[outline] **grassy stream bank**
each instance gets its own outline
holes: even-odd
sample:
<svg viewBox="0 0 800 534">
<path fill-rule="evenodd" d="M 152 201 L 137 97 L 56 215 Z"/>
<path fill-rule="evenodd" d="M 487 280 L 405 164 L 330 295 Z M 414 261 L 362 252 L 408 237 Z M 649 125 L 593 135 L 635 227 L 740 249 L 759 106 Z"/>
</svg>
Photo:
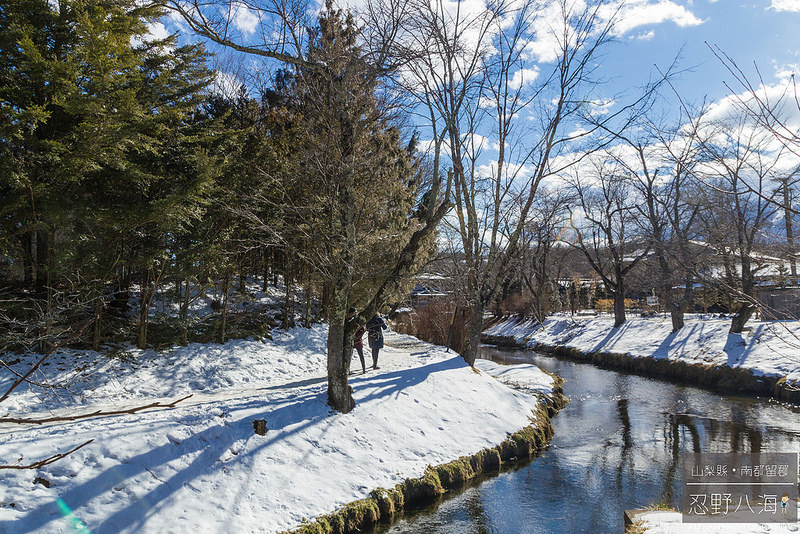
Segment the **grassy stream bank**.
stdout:
<svg viewBox="0 0 800 534">
<path fill-rule="evenodd" d="M 406 480 L 390 489 L 380 488 L 373 490 L 368 498 L 350 503 L 335 512 L 318 518 L 284 534 L 346 534 L 360 532 L 379 523 L 389 523 L 399 518 L 404 511 L 421 507 L 431 503 L 451 491 L 461 489 L 466 484 L 480 477 L 495 474 L 514 465 L 528 461 L 548 445 L 553 436 L 553 428 L 550 419 L 567 404 L 568 400 L 563 394 L 562 388 L 563 380 L 555 376 L 554 389 L 552 395 L 542 397 L 542 403 L 532 412 L 529 425 L 513 434 L 497 446 L 484 449 L 471 456 L 465 456 L 441 465 L 428 467 L 422 477 Z"/>
</svg>

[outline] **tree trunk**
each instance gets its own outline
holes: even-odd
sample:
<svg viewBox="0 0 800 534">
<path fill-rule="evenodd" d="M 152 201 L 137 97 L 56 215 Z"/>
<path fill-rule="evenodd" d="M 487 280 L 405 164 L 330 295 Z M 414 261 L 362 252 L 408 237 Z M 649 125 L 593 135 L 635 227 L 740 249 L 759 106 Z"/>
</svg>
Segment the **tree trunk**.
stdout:
<svg viewBox="0 0 800 534">
<path fill-rule="evenodd" d="M 267 257 L 267 252 L 263 251 L 262 253 L 264 257 L 264 283 L 261 287 L 261 292 L 262 290 L 265 294 L 269 288 L 269 261 Z"/>
<path fill-rule="evenodd" d="M 23 252 L 22 256 L 23 260 L 23 283 L 26 288 L 32 288 L 34 281 L 34 266 L 32 250 L 32 232 L 27 232 L 19 237 L 20 242 Z"/>
<path fill-rule="evenodd" d="M 470 366 L 474 366 L 474 363 L 480 354 L 480 340 L 483 327 L 483 323 L 484 307 L 482 303 L 474 303 L 470 309 L 470 314 L 467 327 L 466 340 L 463 356 L 465 360 Z"/>
<path fill-rule="evenodd" d="M 154 295 L 156 291 L 157 281 L 154 273 L 152 273 L 152 269 L 148 269 L 141 286 L 140 297 L 139 322 L 137 337 L 137 347 L 140 349 L 146 349 L 147 345 L 147 332 L 149 320 L 149 309 Z M 153 285 L 151 288 L 151 279 Z"/>
<path fill-rule="evenodd" d="M 330 325 L 327 341 L 328 365 L 328 404 L 336 410 L 342 413 L 348 413 L 355 407 L 352 388 L 348 383 L 353 347 L 351 334 L 347 340 L 343 315 L 340 320 L 332 321 Z"/>
<path fill-rule="evenodd" d="M 271 262 L 272 284 L 273 287 L 277 287 L 278 283 L 278 270 L 276 266 L 278 262 L 278 250 L 273 247 L 270 254 Z"/>
<path fill-rule="evenodd" d="M 35 232 L 36 242 L 35 246 L 36 250 L 35 286 L 38 294 L 44 294 L 46 288 L 49 284 L 50 270 L 49 266 L 52 247 L 50 237 L 46 230 L 39 230 Z"/>
<path fill-rule="evenodd" d="M 689 307 L 692 301 L 694 290 L 693 288 L 694 280 L 692 276 L 687 276 L 685 282 L 685 286 L 683 294 L 680 300 L 674 303 L 674 308 L 670 309 L 673 327 L 673 332 L 676 332 L 682 328 L 685 324 L 684 320 L 685 314 Z"/>
<path fill-rule="evenodd" d="M 349 304 L 349 294 L 352 282 L 354 252 L 356 243 L 354 209 L 355 203 L 355 179 L 354 170 L 349 166 L 354 147 L 354 123 L 349 111 L 344 105 L 336 111 L 341 128 L 342 166 L 340 170 L 335 200 L 337 213 L 336 221 L 332 225 L 335 230 L 332 234 L 338 241 L 334 258 L 335 267 L 332 272 L 330 289 L 332 306 L 329 315 L 329 333 L 327 343 L 328 383 L 328 401 L 331 407 L 342 413 L 349 413 L 355 405 L 348 379 L 354 334 L 353 321 L 346 321 Z"/>
<path fill-rule="evenodd" d="M 188 311 L 190 300 L 190 280 L 188 277 L 185 281 L 185 288 L 179 312 L 181 327 L 181 336 L 180 343 L 183 347 L 188 345 Z"/>
<path fill-rule="evenodd" d="M 246 292 L 246 273 L 244 272 L 243 261 L 240 264 L 240 269 L 242 269 L 239 274 L 238 292 L 242 295 Z"/>
<path fill-rule="evenodd" d="M 146 307 L 143 306 L 140 312 L 139 325 L 137 335 L 137 347 L 140 349 L 146 349 L 147 331 L 148 324 Z"/>
<path fill-rule="evenodd" d="M 226 332 L 228 309 L 228 302 L 230 279 L 230 274 L 226 273 L 223 281 L 222 296 L 221 325 L 219 343 L 226 343 Z"/>
<path fill-rule="evenodd" d="M 673 307 L 670 311 L 671 318 L 672 324 L 672 333 L 678 332 L 685 324 L 684 317 L 684 311 L 681 306 L 679 302 L 674 302 Z"/>
<path fill-rule="evenodd" d="M 733 334 L 742 332 L 745 325 L 751 317 L 755 310 L 754 306 L 748 303 L 743 303 L 737 314 L 733 317 L 731 327 L 729 332 Z"/>
<path fill-rule="evenodd" d="M 131 276 L 130 271 L 127 267 L 123 267 L 117 282 L 117 287 L 109 305 L 111 309 L 123 316 L 127 310 L 129 304 L 130 298 Z"/>
<path fill-rule="evenodd" d="M 48 267 L 47 272 L 47 279 L 45 284 L 46 298 L 45 333 L 40 346 L 41 353 L 46 353 L 51 349 L 52 343 L 51 337 L 53 333 L 53 315 L 54 311 L 53 300 L 53 290 L 50 278 L 50 270 Z"/>
<path fill-rule="evenodd" d="M 294 318 L 293 295 L 292 288 L 293 278 L 293 274 L 292 270 L 293 266 L 290 255 L 287 253 L 284 259 L 284 283 L 285 287 L 283 320 L 281 328 L 284 330 L 294 327 Z"/>
<path fill-rule="evenodd" d="M 626 320 L 626 316 L 624 298 L 624 286 L 619 282 L 614 292 L 614 328 L 620 327 Z"/>
<path fill-rule="evenodd" d="M 92 348 L 94 351 L 98 351 L 102 342 L 102 322 L 104 306 L 102 300 L 96 305 L 95 310 L 95 319 L 93 327 L 93 331 Z"/>
<path fill-rule="evenodd" d="M 755 293 L 755 281 L 752 273 L 749 255 L 745 252 L 740 255 L 741 269 L 742 293 L 745 299 L 752 299 Z M 752 316 L 756 308 L 749 300 L 745 300 L 738 312 L 734 317 L 731 324 L 730 333 L 741 333 L 745 325 Z"/>
<path fill-rule="evenodd" d="M 310 271 L 307 276 L 305 307 L 304 320 L 304 328 L 311 328 L 312 311 L 313 298 L 312 298 L 313 286 L 310 273 Z"/>
</svg>

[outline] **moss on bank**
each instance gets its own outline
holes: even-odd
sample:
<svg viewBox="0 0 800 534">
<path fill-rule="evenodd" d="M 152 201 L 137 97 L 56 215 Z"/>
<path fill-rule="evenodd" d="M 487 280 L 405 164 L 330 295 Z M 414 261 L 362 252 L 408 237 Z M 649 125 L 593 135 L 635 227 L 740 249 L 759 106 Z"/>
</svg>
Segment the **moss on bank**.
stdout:
<svg viewBox="0 0 800 534">
<path fill-rule="evenodd" d="M 289 534 L 346 534 L 360 531 L 379 522 L 389 522 L 405 509 L 434 501 L 449 490 L 457 489 L 478 476 L 497 472 L 504 466 L 522 460 L 528 459 L 547 446 L 553 435 L 553 428 L 549 418 L 568 402 L 561 392 L 562 379 L 557 377 L 555 393 L 539 405 L 532 414 L 530 425 L 511 435 L 500 445 L 482 450 L 471 456 L 465 456 L 438 466 L 428 466 L 422 477 L 406 480 L 391 489 L 378 488 L 370 493 L 370 497 L 349 504 L 337 511 L 318 518 L 290 531 Z"/>
<path fill-rule="evenodd" d="M 695 385 L 723 393 L 744 394 L 773 397 L 800 405 L 800 389 L 794 383 L 788 383 L 785 377 L 768 376 L 754 374 L 750 369 L 692 363 L 682 361 L 599 351 L 585 352 L 573 347 L 545 345 L 526 338 L 520 342 L 511 337 L 501 336 L 484 336 L 481 341 L 503 347 L 524 349 L 542 352 L 566 359 L 593 363 L 598 366 L 642 375 Z"/>
</svg>

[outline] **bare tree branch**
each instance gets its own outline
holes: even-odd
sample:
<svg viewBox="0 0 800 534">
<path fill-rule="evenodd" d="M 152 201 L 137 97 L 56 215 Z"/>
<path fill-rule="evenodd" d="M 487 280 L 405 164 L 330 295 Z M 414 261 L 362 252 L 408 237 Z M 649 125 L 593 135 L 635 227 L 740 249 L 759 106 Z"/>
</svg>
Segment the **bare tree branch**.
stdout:
<svg viewBox="0 0 800 534">
<path fill-rule="evenodd" d="M 18 465 L 14 464 L 8 465 L 0 465 L 0 469 L 16 469 L 20 470 L 25 469 L 38 469 L 63 458 L 73 453 L 94 441 L 93 438 L 67 452 L 56 454 L 45 459 L 26 465 Z"/>
<path fill-rule="evenodd" d="M 0 418 L 0 423 L 29 424 L 42 424 L 61 421 L 72 421 L 82 419 L 105 416 L 128 414 L 132 414 L 152 408 L 170 408 L 174 407 L 179 403 L 193 396 L 193 393 L 169 403 L 156 402 L 145 405 L 123 410 L 117 410 L 105 411 L 99 410 L 90 413 L 71 416 L 57 416 L 46 418 L 37 419 L 31 418 L 18 418 L 4 417 Z"/>
</svg>

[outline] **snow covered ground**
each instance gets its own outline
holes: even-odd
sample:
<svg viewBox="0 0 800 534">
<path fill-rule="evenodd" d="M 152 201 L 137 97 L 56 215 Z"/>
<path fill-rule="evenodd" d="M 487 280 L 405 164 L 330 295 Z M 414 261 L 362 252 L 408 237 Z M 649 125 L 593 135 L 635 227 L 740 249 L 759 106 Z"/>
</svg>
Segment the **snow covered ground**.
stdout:
<svg viewBox="0 0 800 534">
<path fill-rule="evenodd" d="M 681 523 L 681 513 L 670 511 L 653 511 L 641 514 L 636 518 L 643 521 L 646 534 L 771 534 L 796 533 L 800 531 L 800 525 L 794 524 L 749 524 L 745 523 L 687 524 Z"/>
<path fill-rule="evenodd" d="M 223 345 L 191 345 L 164 352 L 130 350 L 113 359 L 90 351 L 57 353 L 42 373 L 62 386 L 57 397 L 32 388 L 16 392 L 0 406 L 0 418 L 122 409 L 193 394 L 174 408 L 40 425 L 0 425 L 0 464 L 28 464 L 68 450 L 93 438 L 93 443 L 56 462 L 36 470 L 0 470 L 0 532 L 123 532 L 272 532 L 284 530 L 367 495 L 374 487 L 391 487 L 407 478 L 422 476 L 427 465 L 437 465 L 500 443 L 507 435 L 526 427 L 537 397 L 511 389 L 485 373 L 474 373 L 456 354 L 403 335 L 390 333 L 377 370 L 351 376 L 357 407 L 346 416 L 331 411 L 326 404 L 325 326 L 279 333 L 272 342 L 234 340 Z M 546 393 L 552 387 L 552 378 L 535 368 L 515 371 L 512 380 Z M 264 437 L 253 433 L 253 420 L 266 419 L 268 430 Z M 6 390 L 13 377 L 4 369 L 0 373 L 0 394 Z M 27 362 L 20 361 L 13 366 L 22 371 Z"/>
<path fill-rule="evenodd" d="M 573 317 L 556 315 L 546 320 L 543 327 L 530 320 L 514 318 L 498 323 L 486 331 L 487 335 L 509 337 L 524 345 L 533 346 L 538 343 L 573 347 L 585 352 L 613 352 L 638 357 L 667 358 L 697 364 L 723 365 L 751 369 L 755 374 L 786 377 L 789 382 L 800 381 L 800 322 L 784 322 L 750 321 L 742 334 L 729 334 L 730 319 L 688 317 L 684 328 L 673 335 L 670 319 L 662 317 L 650 318 L 630 317 L 619 329 L 613 329 L 613 316 L 589 317 Z"/>
<path fill-rule="evenodd" d="M 477 359 L 474 364 L 476 368 L 496 378 L 505 384 L 538 395 L 550 395 L 553 391 L 555 384 L 552 376 L 543 371 L 535 365 L 529 364 L 503 365 L 489 360 Z"/>
</svg>

